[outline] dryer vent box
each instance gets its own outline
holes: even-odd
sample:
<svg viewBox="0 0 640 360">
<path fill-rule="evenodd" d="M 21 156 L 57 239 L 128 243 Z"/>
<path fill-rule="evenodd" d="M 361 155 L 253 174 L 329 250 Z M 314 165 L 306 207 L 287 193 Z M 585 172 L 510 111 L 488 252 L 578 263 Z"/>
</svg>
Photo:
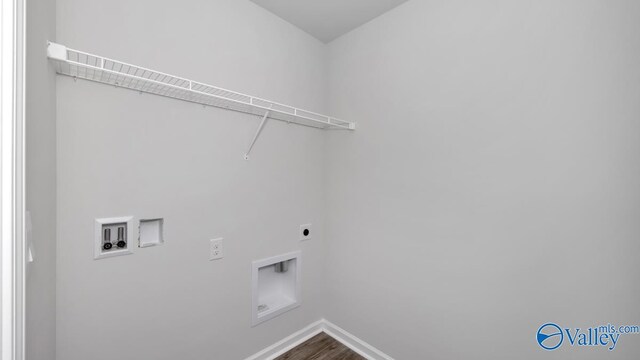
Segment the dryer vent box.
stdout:
<svg viewBox="0 0 640 360">
<path fill-rule="evenodd" d="M 252 325 L 254 326 L 282 314 L 299 306 L 300 302 L 301 256 L 300 252 L 295 252 L 253 262 L 252 271 L 252 298 Z"/>
</svg>

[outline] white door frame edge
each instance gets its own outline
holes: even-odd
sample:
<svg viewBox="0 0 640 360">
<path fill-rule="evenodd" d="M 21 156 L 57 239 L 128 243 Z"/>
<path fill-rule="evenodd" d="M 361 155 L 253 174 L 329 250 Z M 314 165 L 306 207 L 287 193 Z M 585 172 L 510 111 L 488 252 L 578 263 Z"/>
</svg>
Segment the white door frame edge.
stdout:
<svg viewBox="0 0 640 360">
<path fill-rule="evenodd" d="M 25 308 L 24 302 L 25 298 L 24 213 L 24 108 L 25 50 L 26 0 L 3 0 L 0 4 L 0 149 L 0 306 L 0 360 L 25 360 L 24 330 Z"/>
</svg>

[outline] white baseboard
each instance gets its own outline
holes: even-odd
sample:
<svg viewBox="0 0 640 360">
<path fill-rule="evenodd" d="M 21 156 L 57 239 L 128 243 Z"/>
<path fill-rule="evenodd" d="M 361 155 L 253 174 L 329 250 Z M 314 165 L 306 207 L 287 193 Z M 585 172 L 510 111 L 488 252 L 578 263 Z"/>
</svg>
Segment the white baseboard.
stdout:
<svg viewBox="0 0 640 360">
<path fill-rule="evenodd" d="M 328 321 L 323 319 L 323 331 L 332 337 L 351 349 L 355 352 L 369 360 L 394 360 L 393 358 L 371 345 L 343 329 Z"/>
<path fill-rule="evenodd" d="M 246 360 L 271 360 L 283 354 L 323 331 L 323 324 L 324 320 L 320 320 L 313 323 L 291 335 L 255 354 L 245 359 Z"/>
<path fill-rule="evenodd" d="M 257 353 L 244 360 L 272 360 L 306 341 L 319 333 L 324 332 L 351 349 L 368 360 L 395 360 L 376 348 L 334 324 L 324 319 L 314 322 L 314 323 Z"/>
</svg>

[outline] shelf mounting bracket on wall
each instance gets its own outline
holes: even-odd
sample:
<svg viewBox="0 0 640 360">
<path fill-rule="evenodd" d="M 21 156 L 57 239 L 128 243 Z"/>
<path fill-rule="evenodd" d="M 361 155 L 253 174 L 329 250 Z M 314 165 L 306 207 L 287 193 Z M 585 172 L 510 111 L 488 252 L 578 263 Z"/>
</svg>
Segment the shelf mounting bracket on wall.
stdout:
<svg viewBox="0 0 640 360">
<path fill-rule="evenodd" d="M 268 111 L 267 111 L 262 118 L 262 119 L 257 130 L 251 143 L 247 151 L 244 156 L 245 161 L 250 159 L 250 153 L 267 121 L 270 112 Z"/>
</svg>

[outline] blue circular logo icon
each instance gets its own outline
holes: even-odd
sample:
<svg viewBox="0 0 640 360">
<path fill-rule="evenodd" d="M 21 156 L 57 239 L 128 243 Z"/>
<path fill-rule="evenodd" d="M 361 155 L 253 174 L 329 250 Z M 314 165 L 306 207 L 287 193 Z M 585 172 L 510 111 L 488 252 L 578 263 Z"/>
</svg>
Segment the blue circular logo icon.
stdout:
<svg viewBox="0 0 640 360">
<path fill-rule="evenodd" d="M 543 325 L 538 329 L 537 334 L 537 342 L 543 349 L 551 351 L 557 349 L 562 345 L 564 338 L 561 328 L 557 325 L 552 323 L 548 323 Z"/>
</svg>

